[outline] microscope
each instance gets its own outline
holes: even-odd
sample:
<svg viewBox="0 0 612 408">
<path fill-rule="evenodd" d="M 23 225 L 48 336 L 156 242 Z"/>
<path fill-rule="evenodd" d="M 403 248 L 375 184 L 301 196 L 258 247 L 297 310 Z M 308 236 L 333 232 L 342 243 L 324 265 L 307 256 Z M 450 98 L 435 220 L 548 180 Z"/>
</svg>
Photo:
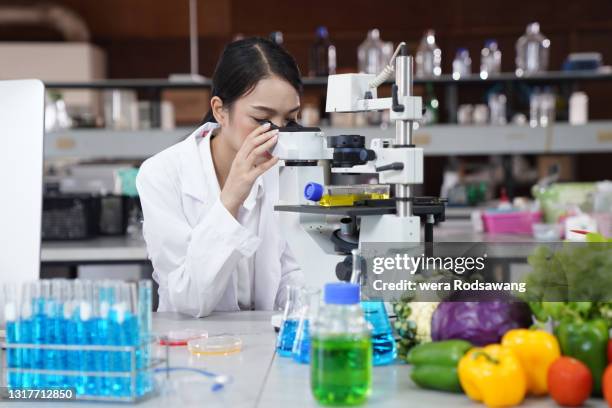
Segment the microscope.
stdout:
<svg viewBox="0 0 612 408">
<path fill-rule="evenodd" d="M 325 135 L 319 128 L 298 126 L 280 129 L 277 145 L 272 153 L 282 161 L 279 170 L 279 203 L 275 207 L 280 219 L 281 229 L 304 272 L 308 285 L 320 286 L 329 280 L 330 265 L 335 265 L 337 279 L 350 281 L 353 267 L 352 250 L 361 248 L 364 243 L 402 243 L 407 245 L 421 243 L 421 222 L 425 223 L 424 242 L 433 242 L 433 225 L 445 218 L 445 202 L 437 197 L 413 197 L 411 187 L 423 183 L 423 149 L 412 143 L 413 122 L 421 120 L 423 113 L 422 98 L 413 95 L 413 58 L 407 54 L 407 46 L 401 42 L 390 62 L 380 74 L 348 74 L 330 75 L 328 80 L 326 112 L 363 112 L 389 110 L 389 116 L 396 128 L 395 140 L 375 139 L 367 147 L 365 137 L 360 135 Z M 311 183 L 326 185 L 331 173 L 377 175 L 379 183 L 391 185 L 395 193 L 387 199 L 364 200 L 349 206 L 322 206 L 311 203 L 305 198 L 304 189 Z M 391 98 L 377 98 L 377 87 L 394 77 Z"/>
</svg>

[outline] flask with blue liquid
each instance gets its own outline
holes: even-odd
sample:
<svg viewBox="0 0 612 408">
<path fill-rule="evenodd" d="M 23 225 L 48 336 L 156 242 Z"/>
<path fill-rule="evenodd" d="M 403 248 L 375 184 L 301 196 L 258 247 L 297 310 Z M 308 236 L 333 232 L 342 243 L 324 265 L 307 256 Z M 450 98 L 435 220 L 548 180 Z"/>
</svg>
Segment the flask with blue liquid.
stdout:
<svg viewBox="0 0 612 408">
<path fill-rule="evenodd" d="M 376 366 L 389 364 L 394 361 L 397 356 L 397 348 L 395 340 L 393 336 L 393 330 L 390 322 L 388 316 L 384 302 L 380 300 L 370 299 L 361 299 L 361 305 L 365 318 L 371 326 L 371 339 L 373 351 L 373 364 Z M 361 260 L 358 248 L 352 251 L 353 259 L 352 274 L 351 283 L 360 284 L 362 279 Z"/>
<path fill-rule="evenodd" d="M 280 330 L 278 335 L 276 348 L 278 354 L 282 357 L 292 357 L 293 346 L 299 322 L 303 302 L 301 296 L 301 287 L 297 286 L 289 285 L 287 287 L 287 298 Z"/>
<path fill-rule="evenodd" d="M 295 361 L 300 363 L 307 364 L 310 362 L 310 348 L 311 342 L 310 325 L 313 319 L 317 315 L 320 305 L 321 291 L 314 288 L 303 288 L 301 296 L 304 301 L 304 305 L 301 310 L 298 326 L 293 345 L 292 352 L 292 356 Z"/>
</svg>

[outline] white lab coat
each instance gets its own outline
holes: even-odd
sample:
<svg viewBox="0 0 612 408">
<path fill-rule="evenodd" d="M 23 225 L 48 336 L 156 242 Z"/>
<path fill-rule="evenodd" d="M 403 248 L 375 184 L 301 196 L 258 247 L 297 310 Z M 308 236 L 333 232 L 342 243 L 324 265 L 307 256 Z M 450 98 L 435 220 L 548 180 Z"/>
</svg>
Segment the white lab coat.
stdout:
<svg viewBox="0 0 612 408">
<path fill-rule="evenodd" d="M 283 306 L 286 298 L 286 285 L 291 284 L 302 284 L 303 278 L 301 271 L 280 231 L 278 217 L 273 209 L 278 197 L 278 166 L 262 175 L 264 188 L 257 237 L 244 228 L 227 210 L 222 204 L 219 197 L 212 195 L 206 187 L 206 178 L 216 178 L 214 166 L 203 164 L 197 143 L 203 143 L 202 134 L 216 128 L 216 124 L 208 123 L 201 126 L 186 139 L 161 152 L 144 162 L 137 177 L 137 184 L 144 215 L 144 233 L 148 254 L 154 269 L 153 277 L 159 284 L 159 311 L 176 311 L 198 317 L 209 315 L 213 311 L 238 311 L 236 267 L 240 259 L 257 254 L 255 261 L 253 304 L 256 310 L 273 310 Z"/>
</svg>

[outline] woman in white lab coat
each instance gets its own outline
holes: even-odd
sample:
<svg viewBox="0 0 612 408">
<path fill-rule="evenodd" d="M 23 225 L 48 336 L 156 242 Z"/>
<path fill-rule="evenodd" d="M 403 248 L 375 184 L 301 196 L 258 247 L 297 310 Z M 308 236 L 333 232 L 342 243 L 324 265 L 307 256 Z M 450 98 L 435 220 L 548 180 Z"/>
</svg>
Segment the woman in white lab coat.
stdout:
<svg viewBox="0 0 612 408">
<path fill-rule="evenodd" d="M 137 185 L 144 213 L 144 236 L 154 271 L 153 276 L 159 285 L 159 311 L 176 311 L 198 317 L 209 315 L 212 311 L 271 310 L 284 304 L 287 284 L 302 284 L 303 276 L 279 228 L 278 220 L 273 208 L 278 196 L 278 159 L 268 152 L 275 144 L 278 131 L 271 131 L 269 124 L 261 125 L 261 121 L 270 121 L 279 127 L 295 121 L 300 107 L 301 82 L 299 70 L 293 59 L 283 48 L 268 40 L 256 37 L 231 43 L 225 48 L 213 75 L 211 108 L 202 125 L 185 140 L 144 161 L 137 178 Z"/>
</svg>

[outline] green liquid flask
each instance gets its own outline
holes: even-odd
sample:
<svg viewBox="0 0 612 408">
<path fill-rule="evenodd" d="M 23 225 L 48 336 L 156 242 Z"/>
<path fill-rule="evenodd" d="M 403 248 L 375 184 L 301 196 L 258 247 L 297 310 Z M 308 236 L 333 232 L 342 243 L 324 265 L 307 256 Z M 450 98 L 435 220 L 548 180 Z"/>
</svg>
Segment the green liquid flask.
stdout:
<svg viewBox="0 0 612 408">
<path fill-rule="evenodd" d="M 358 405 L 364 403 L 371 393 L 372 365 L 372 347 L 368 325 L 360 305 L 359 286 L 354 284 L 344 283 L 333 283 L 325 285 L 325 304 L 321 309 L 317 317 L 313 321 L 311 335 L 311 389 L 314 397 L 321 405 Z"/>
</svg>

